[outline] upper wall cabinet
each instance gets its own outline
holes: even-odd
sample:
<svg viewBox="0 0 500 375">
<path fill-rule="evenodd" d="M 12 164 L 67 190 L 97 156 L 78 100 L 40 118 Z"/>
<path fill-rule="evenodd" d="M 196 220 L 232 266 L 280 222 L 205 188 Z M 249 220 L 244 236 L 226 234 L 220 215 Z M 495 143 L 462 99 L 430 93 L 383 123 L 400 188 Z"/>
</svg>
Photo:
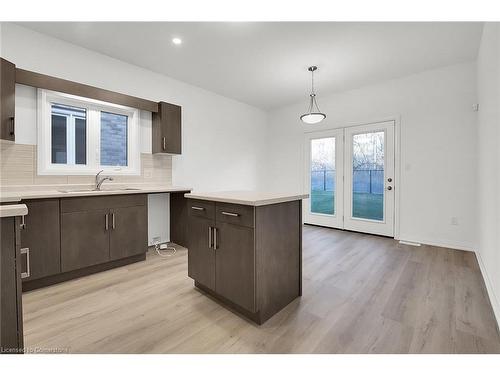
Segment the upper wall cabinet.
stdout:
<svg viewBox="0 0 500 375">
<path fill-rule="evenodd" d="M 158 112 L 153 112 L 152 143 L 152 153 L 181 154 L 181 107 L 176 105 L 171 104 L 164 102 L 158 102 Z"/>
<path fill-rule="evenodd" d="M 14 64 L 0 57 L 0 139 L 14 141 L 15 139 L 14 119 L 15 113 L 15 94 L 16 72 L 16 68 Z"/>
</svg>

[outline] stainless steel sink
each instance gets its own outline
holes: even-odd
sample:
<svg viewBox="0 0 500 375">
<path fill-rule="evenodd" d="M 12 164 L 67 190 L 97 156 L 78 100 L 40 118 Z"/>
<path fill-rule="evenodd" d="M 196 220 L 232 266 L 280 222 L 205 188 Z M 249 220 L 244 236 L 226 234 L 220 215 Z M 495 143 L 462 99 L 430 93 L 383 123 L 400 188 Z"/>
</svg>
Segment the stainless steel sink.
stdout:
<svg viewBox="0 0 500 375">
<path fill-rule="evenodd" d="M 105 188 L 100 190 L 96 190 L 92 188 L 82 189 L 78 189 L 58 190 L 58 191 L 62 193 L 82 193 L 101 192 L 105 192 L 126 191 L 135 191 L 142 190 L 139 188 L 132 188 L 129 187 L 125 188 Z"/>
</svg>

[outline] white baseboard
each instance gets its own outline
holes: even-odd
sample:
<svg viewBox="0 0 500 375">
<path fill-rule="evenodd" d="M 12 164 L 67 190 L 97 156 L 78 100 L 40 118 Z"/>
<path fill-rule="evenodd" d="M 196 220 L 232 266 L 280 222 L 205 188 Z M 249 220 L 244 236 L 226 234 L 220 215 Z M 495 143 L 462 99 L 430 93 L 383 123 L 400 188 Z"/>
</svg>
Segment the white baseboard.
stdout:
<svg viewBox="0 0 500 375">
<path fill-rule="evenodd" d="M 417 239 L 409 238 L 401 235 L 400 242 L 407 242 L 433 246 L 442 247 L 453 249 L 466 251 L 475 252 L 473 245 L 468 244 L 456 243 L 444 241 L 434 240 Z"/>
<path fill-rule="evenodd" d="M 499 301 L 496 296 L 493 285 L 489 277 L 479 251 L 477 250 L 476 255 L 482 276 L 486 286 L 487 291 L 493 310 L 497 323 L 497 327 L 500 327 L 500 305 Z"/>
<path fill-rule="evenodd" d="M 399 243 L 405 245 L 413 246 L 418 247 L 422 246 L 421 245 L 420 243 L 410 241 L 400 240 Z"/>
</svg>

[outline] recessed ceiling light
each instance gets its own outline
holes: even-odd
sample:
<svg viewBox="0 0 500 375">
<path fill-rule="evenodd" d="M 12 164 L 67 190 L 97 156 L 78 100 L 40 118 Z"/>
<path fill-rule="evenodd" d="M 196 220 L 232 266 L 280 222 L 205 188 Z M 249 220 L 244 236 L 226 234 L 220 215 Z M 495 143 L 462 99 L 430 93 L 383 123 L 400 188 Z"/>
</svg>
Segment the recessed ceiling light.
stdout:
<svg viewBox="0 0 500 375">
<path fill-rule="evenodd" d="M 175 45 L 179 45 L 183 42 L 182 41 L 181 39 L 176 37 L 177 38 L 173 38 L 172 41 Z"/>
</svg>

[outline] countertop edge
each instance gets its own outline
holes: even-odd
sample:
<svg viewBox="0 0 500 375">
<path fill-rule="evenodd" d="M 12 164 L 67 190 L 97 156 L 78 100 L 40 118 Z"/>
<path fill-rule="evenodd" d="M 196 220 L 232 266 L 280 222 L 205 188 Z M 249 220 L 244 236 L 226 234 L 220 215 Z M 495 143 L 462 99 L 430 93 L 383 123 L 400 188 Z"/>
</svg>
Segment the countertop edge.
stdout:
<svg viewBox="0 0 500 375">
<path fill-rule="evenodd" d="M 28 209 L 26 205 L 24 204 L 14 204 L 10 205 L 4 205 L 0 206 L 0 217 L 3 218 L 8 217 L 23 216 L 27 214 L 28 213 Z"/>
<path fill-rule="evenodd" d="M 294 195 L 286 196 L 275 198 L 270 198 L 255 200 L 251 200 L 232 198 L 216 197 L 212 196 L 198 195 L 195 193 L 187 193 L 183 196 L 190 199 L 195 199 L 225 203 L 240 204 L 242 205 L 255 206 L 255 207 L 268 205 L 288 202 L 305 199 L 309 196 L 306 194 Z"/>
<path fill-rule="evenodd" d="M 71 192 L 65 193 L 58 190 L 37 191 L 33 191 L 5 193 L 0 194 L 0 203 L 18 202 L 23 200 L 36 199 L 64 198 L 77 197 L 87 197 L 115 195 L 145 194 L 158 193 L 181 192 L 188 192 L 192 189 L 181 187 L 152 187 L 150 188 L 138 188 L 138 190 L 108 190 L 84 192 Z"/>
</svg>

